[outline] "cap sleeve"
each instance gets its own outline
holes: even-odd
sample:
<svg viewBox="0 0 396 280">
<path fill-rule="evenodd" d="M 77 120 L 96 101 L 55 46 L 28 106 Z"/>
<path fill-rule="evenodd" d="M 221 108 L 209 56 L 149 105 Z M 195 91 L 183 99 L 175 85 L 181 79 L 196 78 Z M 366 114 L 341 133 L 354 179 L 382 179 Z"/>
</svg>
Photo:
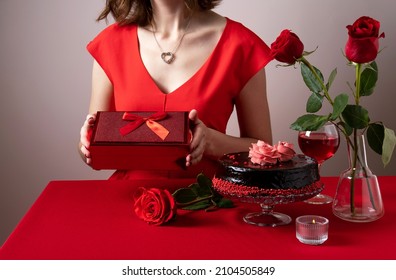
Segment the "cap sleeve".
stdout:
<svg viewBox="0 0 396 280">
<path fill-rule="evenodd" d="M 241 38 L 240 44 L 237 48 L 238 58 L 239 56 L 239 62 L 243 67 L 242 71 L 240 71 L 240 91 L 244 87 L 249 80 L 269 63 L 273 59 L 270 53 L 270 49 L 266 43 L 252 31 L 245 27 L 240 23 L 234 22 L 234 34 Z"/>
<path fill-rule="evenodd" d="M 132 28 L 136 28 L 134 25 L 128 26 L 120 26 L 116 23 L 108 26 L 96 36 L 93 40 L 88 43 L 86 47 L 88 51 L 92 56 L 99 64 L 105 72 L 109 79 L 113 84 L 115 76 L 119 70 L 121 61 L 124 61 L 125 56 L 128 52 L 124 49 L 131 45 L 130 41 L 132 37 L 130 32 Z"/>
</svg>

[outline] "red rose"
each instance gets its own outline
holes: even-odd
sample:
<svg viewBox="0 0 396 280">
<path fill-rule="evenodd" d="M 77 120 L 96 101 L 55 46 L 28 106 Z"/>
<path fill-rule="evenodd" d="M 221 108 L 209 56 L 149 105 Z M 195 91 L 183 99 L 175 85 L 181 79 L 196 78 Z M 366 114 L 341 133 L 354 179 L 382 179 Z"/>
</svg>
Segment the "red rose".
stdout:
<svg viewBox="0 0 396 280">
<path fill-rule="evenodd" d="M 151 188 L 150 189 L 140 188 L 135 196 L 134 209 L 137 216 L 141 219 L 151 224 L 156 225 L 160 225 L 167 222 L 173 218 L 176 214 L 176 205 L 173 197 L 168 190 L 163 189 Z"/>
<path fill-rule="evenodd" d="M 304 46 L 298 36 L 294 33 L 290 32 L 290 30 L 284 29 L 280 34 L 276 40 L 271 44 L 271 56 L 280 62 L 283 62 L 289 64 L 295 64 L 297 59 L 301 58 L 304 50 Z"/>
<path fill-rule="evenodd" d="M 385 34 L 383 33 L 379 36 L 380 22 L 367 16 L 363 16 L 356 20 L 352 25 L 347 25 L 348 33 L 349 37 L 345 47 L 345 53 L 347 58 L 351 61 L 357 63 L 367 63 L 373 61 L 376 57 L 378 53 L 379 45 L 379 38 L 385 37 Z"/>
</svg>

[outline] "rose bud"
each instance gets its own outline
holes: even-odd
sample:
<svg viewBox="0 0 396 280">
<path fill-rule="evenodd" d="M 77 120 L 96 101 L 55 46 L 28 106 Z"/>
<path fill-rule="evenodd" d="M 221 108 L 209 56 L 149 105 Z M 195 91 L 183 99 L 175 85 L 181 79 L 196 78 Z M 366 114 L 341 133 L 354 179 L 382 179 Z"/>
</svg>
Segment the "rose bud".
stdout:
<svg viewBox="0 0 396 280">
<path fill-rule="evenodd" d="M 345 53 L 347 58 L 351 61 L 357 63 L 368 63 L 372 61 L 377 57 L 379 46 L 379 38 L 385 37 L 385 34 L 383 33 L 379 36 L 380 22 L 367 16 L 363 16 L 356 20 L 352 25 L 347 25 L 348 33 L 349 37 L 345 47 Z"/>
<path fill-rule="evenodd" d="M 276 40 L 271 44 L 271 54 L 274 58 L 280 62 L 283 62 L 289 64 L 295 64 L 297 59 L 301 58 L 304 50 L 304 46 L 303 44 L 297 35 L 289 30 L 285 29 L 280 34 Z"/>
</svg>

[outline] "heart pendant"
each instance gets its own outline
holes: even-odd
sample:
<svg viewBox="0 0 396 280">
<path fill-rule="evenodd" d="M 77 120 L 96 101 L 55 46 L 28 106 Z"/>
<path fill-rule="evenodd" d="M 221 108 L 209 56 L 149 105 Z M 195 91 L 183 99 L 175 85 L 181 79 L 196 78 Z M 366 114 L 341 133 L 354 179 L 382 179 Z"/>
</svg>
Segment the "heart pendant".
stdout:
<svg viewBox="0 0 396 280">
<path fill-rule="evenodd" d="M 175 58 L 174 54 L 170 52 L 163 52 L 161 55 L 162 60 L 166 63 L 169 64 L 173 62 Z"/>
</svg>

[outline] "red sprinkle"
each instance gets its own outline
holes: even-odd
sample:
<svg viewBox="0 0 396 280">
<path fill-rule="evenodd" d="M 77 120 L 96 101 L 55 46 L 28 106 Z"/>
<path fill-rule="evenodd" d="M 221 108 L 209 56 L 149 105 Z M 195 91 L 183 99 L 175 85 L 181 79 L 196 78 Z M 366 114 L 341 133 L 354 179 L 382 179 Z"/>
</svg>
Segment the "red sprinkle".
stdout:
<svg viewBox="0 0 396 280">
<path fill-rule="evenodd" d="M 323 185 L 319 180 L 311 184 L 299 189 L 268 189 L 260 188 L 256 186 L 247 186 L 235 184 L 215 177 L 213 180 L 213 187 L 221 193 L 226 194 L 232 196 L 240 197 L 249 196 L 278 196 L 297 195 L 301 195 L 319 192 L 323 189 Z"/>
</svg>

